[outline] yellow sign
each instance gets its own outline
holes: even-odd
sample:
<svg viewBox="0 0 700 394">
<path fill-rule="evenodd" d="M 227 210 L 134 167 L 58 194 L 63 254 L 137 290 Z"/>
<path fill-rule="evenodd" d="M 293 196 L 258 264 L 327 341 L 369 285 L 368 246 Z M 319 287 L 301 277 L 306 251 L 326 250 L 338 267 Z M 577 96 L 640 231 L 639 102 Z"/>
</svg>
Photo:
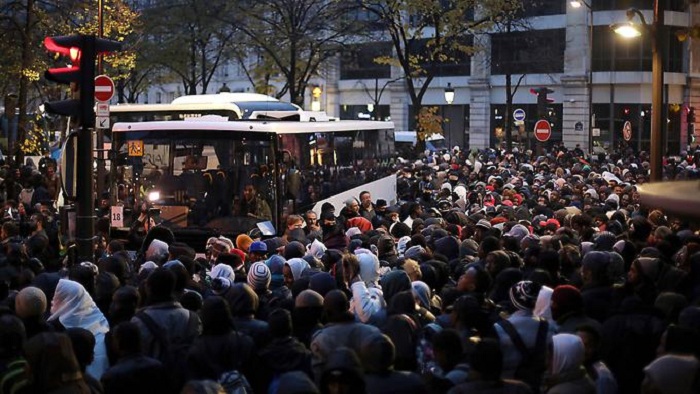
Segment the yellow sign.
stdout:
<svg viewBox="0 0 700 394">
<path fill-rule="evenodd" d="M 128 156 L 143 156 L 144 154 L 144 144 L 142 140 L 131 140 L 133 141 L 128 141 Z"/>
</svg>

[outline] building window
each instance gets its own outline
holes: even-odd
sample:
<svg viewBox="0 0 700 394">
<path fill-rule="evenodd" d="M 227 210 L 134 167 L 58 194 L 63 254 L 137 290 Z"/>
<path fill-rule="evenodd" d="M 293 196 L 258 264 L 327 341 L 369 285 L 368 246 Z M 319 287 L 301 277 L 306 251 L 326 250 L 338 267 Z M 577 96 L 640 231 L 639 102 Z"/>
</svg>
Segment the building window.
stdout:
<svg viewBox="0 0 700 394">
<path fill-rule="evenodd" d="M 524 2 L 523 6 L 522 17 L 529 17 L 565 14 L 567 1 L 557 0 L 532 0 L 528 2 Z"/>
<path fill-rule="evenodd" d="M 445 60 L 432 65 L 427 59 L 431 57 L 429 53 L 429 39 L 418 40 L 413 43 L 414 49 L 412 52 L 417 54 L 422 61 L 418 67 L 423 70 L 428 74 L 431 74 L 436 77 L 445 76 L 469 76 L 471 71 L 471 57 L 460 48 L 471 48 L 473 45 L 473 37 L 454 38 L 459 42 L 458 47 L 452 47 L 447 49 L 444 53 Z"/>
<path fill-rule="evenodd" d="M 589 2 L 594 11 L 625 10 L 632 8 L 636 8 L 642 10 L 649 10 L 653 8 L 653 0 L 597 0 Z M 667 0 L 665 9 L 673 11 L 685 11 L 687 6 L 687 0 Z"/>
<path fill-rule="evenodd" d="M 162 102 L 162 93 L 160 92 L 156 92 L 156 104 L 161 104 Z"/>
<path fill-rule="evenodd" d="M 392 53 L 391 43 L 387 42 L 381 43 L 367 43 L 354 45 L 344 51 L 341 58 L 340 75 L 340 80 L 358 79 L 389 78 L 391 73 L 390 65 L 379 64 L 375 62 L 376 58 Z"/>
<path fill-rule="evenodd" d="M 523 150 L 530 149 L 534 149 L 538 143 L 533 134 L 534 127 L 536 122 L 541 119 L 549 120 L 551 127 L 551 135 L 549 140 L 544 145 L 549 146 L 557 142 L 561 142 L 563 137 L 562 128 L 562 104 L 550 103 L 546 109 L 546 114 L 542 115 L 538 114 L 537 104 L 513 104 L 511 111 L 518 109 L 523 109 L 527 115 L 523 125 L 519 126 L 514 126 L 512 132 L 513 146 Z M 491 104 L 491 117 L 490 146 L 500 146 L 506 142 L 505 135 L 505 118 L 506 104 Z"/>
<path fill-rule="evenodd" d="M 390 105 L 379 105 L 372 108 L 367 105 L 340 105 L 340 119 L 355 120 L 376 120 L 387 121 L 391 120 L 390 113 Z"/>
<path fill-rule="evenodd" d="M 650 72 L 652 68 L 652 58 L 650 37 L 646 34 L 634 39 L 626 39 L 618 36 L 608 26 L 600 26 L 595 28 L 593 36 L 593 71 L 641 71 Z M 665 72 L 684 72 L 683 65 L 684 44 L 677 39 L 673 29 L 664 39 L 667 44 L 665 49 Z"/>
<path fill-rule="evenodd" d="M 600 129 L 600 136 L 593 136 L 594 145 L 608 148 L 612 147 L 617 151 L 622 152 L 628 149 L 638 152 L 643 151 L 649 152 L 650 148 L 651 124 L 651 105 L 635 103 L 616 103 L 614 104 L 595 104 L 593 108 L 595 119 L 594 127 Z M 673 111 L 667 110 L 665 115 L 667 120 L 666 131 L 666 141 L 662 150 L 664 154 L 668 152 L 678 152 L 680 148 L 680 118 L 682 111 Z M 626 122 L 630 122 L 632 128 L 631 141 L 625 141 L 623 137 L 623 129 Z"/>
<path fill-rule="evenodd" d="M 547 30 L 536 30 L 520 32 L 500 33 L 492 35 L 491 60 L 491 70 L 493 75 L 505 74 L 562 73 L 564 68 L 564 53 L 566 42 L 564 29 L 551 29 Z"/>
</svg>

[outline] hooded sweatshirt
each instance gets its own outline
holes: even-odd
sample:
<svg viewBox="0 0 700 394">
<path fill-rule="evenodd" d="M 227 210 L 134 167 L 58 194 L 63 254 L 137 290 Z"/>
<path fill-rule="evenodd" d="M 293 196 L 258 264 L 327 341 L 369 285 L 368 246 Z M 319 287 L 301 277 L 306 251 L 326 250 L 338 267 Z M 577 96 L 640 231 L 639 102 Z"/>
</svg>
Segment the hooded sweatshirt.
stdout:
<svg viewBox="0 0 700 394">
<path fill-rule="evenodd" d="M 386 305 L 381 288 L 378 283 L 380 266 L 378 257 L 365 249 L 358 249 L 355 252 L 359 261 L 361 281 L 356 282 L 351 285 L 352 297 L 350 301 L 350 311 L 354 314 L 356 321 L 376 325 L 381 325 L 384 321 L 386 317 Z"/>
</svg>

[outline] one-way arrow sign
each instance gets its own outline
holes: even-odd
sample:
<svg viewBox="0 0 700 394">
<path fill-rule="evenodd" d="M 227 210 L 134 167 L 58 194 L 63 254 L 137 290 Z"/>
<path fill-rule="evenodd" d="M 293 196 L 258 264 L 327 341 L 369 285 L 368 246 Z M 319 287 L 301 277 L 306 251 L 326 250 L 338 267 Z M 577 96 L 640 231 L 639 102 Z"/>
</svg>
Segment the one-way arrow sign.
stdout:
<svg viewBox="0 0 700 394">
<path fill-rule="evenodd" d="M 110 121 L 109 117 L 96 117 L 96 128 L 103 129 L 109 129 L 110 127 Z"/>
</svg>

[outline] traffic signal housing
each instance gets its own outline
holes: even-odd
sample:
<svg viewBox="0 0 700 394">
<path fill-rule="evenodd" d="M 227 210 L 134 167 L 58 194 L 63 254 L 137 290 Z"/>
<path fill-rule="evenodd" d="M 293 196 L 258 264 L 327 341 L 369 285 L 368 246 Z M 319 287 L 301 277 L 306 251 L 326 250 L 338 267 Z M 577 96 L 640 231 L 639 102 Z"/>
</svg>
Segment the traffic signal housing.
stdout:
<svg viewBox="0 0 700 394">
<path fill-rule="evenodd" d="M 553 90 L 545 87 L 541 87 L 539 88 L 534 88 L 530 89 L 530 93 L 537 95 L 537 110 L 539 119 L 547 118 L 548 114 L 548 104 L 553 103 L 554 99 L 548 98 L 548 94 L 555 92 Z"/>
<path fill-rule="evenodd" d="M 117 51 L 121 49 L 121 43 L 114 41 L 100 38 L 90 35 L 71 35 L 65 36 L 45 37 L 44 44 L 48 51 L 71 57 L 71 66 L 49 69 L 44 73 L 47 80 L 71 86 L 72 95 L 70 99 L 45 103 L 45 108 L 47 112 L 55 114 L 79 118 L 83 126 L 91 127 L 94 123 L 94 82 L 96 70 L 96 59 L 99 54 Z"/>
</svg>

